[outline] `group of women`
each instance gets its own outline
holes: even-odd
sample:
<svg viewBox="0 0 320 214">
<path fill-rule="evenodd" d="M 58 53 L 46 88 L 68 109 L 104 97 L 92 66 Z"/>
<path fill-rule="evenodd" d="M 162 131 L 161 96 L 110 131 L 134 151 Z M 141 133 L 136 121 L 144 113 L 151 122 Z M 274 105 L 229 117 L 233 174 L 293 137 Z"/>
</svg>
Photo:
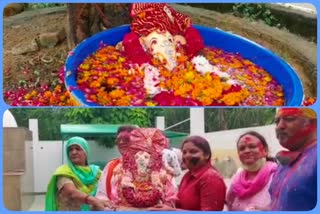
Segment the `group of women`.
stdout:
<svg viewBox="0 0 320 214">
<path fill-rule="evenodd" d="M 176 197 L 173 203 L 166 203 L 160 202 L 150 207 L 144 207 L 143 210 L 156 211 L 194 210 L 205 211 L 240 210 L 268 210 L 271 201 L 268 189 L 277 165 L 269 155 L 268 146 L 263 136 L 256 132 L 251 131 L 240 136 L 236 144 L 241 166 L 232 179 L 228 189 L 223 178 L 211 163 L 212 153 L 208 142 L 205 138 L 198 136 L 189 136 L 181 143 L 182 161 L 188 171 L 183 177 L 176 192 Z M 97 197 L 96 194 L 100 187 L 99 183 L 107 184 L 106 183 L 110 176 L 105 174 L 96 166 L 88 164 L 89 146 L 85 139 L 78 137 L 73 137 L 68 140 L 66 144 L 67 163 L 56 170 L 50 181 L 46 195 L 46 210 L 50 211 L 61 210 L 119 210 L 120 204 L 107 195 L 105 197 Z M 128 145 L 130 137 L 130 130 L 126 134 L 125 142 L 120 140 L 121 146 L 118 144 L 119 150 L 123 151 L 124 145 Z M 116 159 L 112 164 L 121 162 L 121 159 Z"/>
</svg>

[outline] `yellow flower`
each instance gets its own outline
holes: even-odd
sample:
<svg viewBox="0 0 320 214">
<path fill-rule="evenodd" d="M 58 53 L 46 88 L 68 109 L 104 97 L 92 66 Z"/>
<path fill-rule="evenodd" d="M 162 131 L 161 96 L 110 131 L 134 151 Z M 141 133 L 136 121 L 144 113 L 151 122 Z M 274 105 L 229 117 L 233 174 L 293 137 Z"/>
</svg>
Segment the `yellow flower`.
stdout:
<svg viewBox="0 0 320 214">
<path fill-rule="evenodd" d="M 210 73 L 205 73 L 204 77 L 206 81 L 210 82 L 211 80 L 212 82 L 212 77 Z"/>
<path fill-rule="evenodd" d="M 267 77 L 264 77 L 264 80 L 267 82 L 269 82 L 273 79 L 269 76 L 265 76 Z"/>
<path fill-rule="evenodd" d="M 66 96 L 62 95 L 61 94 L 60 99 L 61 102 L 66 100 Z"/>
<path fill-rule="evenodd" d="M 200 98 L 199 97 L 199 102 L 200 100 L 203 104 L 204 105 L 209 105 L 214 101 L 209 97 L 204 96 Z"/>
<path fill-rule="evenodd" d="M 84 70 L 89 70 L 90 68 L 90 64 L 86 63 L 84 63 L 80 65 L 80 68 Z"/>
<path fill-rule="evenodd" d="M 99 88 L 101 85 L 99 81 L 93 81 L 90 83 L 90 87 L 93 88 Z"/>
<path fill-rule="evenodd" d="M 190 82 L 191 81 L 193 80 L 195 75 L 194 74 L 192 71 L 190 71 L 186 73 L 185 76 L 186 80 Z"/>
<path fill-rule="evenodd" d="M 282 92 L 278 92 L 277 95 L 278 97 L 282 97 L 283 95 L 283 93 Z"/>
<path fill-rule="evenodd" d="M 129 106 L 130 104 L 130 100 L 131 100 L 130 96 L 124 96 L 122 97 L 115 102 L 116 105 L 119 106 Z"/>
<path fill-rule="evenodd" d="M 156 103 L 151 101 L 147 101 L 146 104 L 146 106 L 156 106 Z"/>
<path fill-rule="evenodd" d="M 44 96 L 46 99 L 51 97 L 52 96 L 52 92 L 50 91 L 46 91 L 44 94 Z"/>
<path fill-rule="evenodd" d="M 115 78 L 108 78 L 107 80 L 107 84 L 111 86 L 113 86 L 119 83 L 119 79 Z"/>
<path fill-rule="evenodd" d="M 118 62 L 121 63 L 125 62 L 126 61 L 124 57 L 119 57 Z"/>
<path fill-rule="evenodd" d="M 126 92 L 120 89 L 116 89 L 112 91 L 109 93 L 109 94 L 112 99 L 114 99 L 122 97 L 125 93 Z"/>
</svg>

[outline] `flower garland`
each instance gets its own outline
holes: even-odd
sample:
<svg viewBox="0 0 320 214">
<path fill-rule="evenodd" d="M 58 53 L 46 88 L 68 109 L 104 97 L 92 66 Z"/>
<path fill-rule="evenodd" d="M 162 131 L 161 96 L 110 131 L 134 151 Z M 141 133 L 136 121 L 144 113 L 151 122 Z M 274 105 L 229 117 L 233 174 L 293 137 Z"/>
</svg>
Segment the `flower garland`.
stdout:
<svg viewBox="0 0 320 214">
<path fill-rule="evenodd" d="M 84 92 L 87 101 L 97 103 L 100 105 L 123 106 L 165 106 L 169 105 L 208 106 L 264 105 L 279 106 L 284 105 L 285 102 L 282 87 L 274 80 L 270 74 L 250 61 L 242 58 L 239 54 L 231 54 L 215 48 L 205 48 L 204 53 L 210 64 L 214 65 L 215 72 L 211 72 L 197 71 L 195 64 L 180 50 L 178 50 L 180 55 L 177 59 L 177 66 L 171 71 L 167 70 L 162 62 L 154 58 L 151 65 L 156 69 L 148 69 L 155 74 L 149 76 L 145 75 L 143 68 L 130 65 L 126 59 L 124 53 L 111 46 L 104 46 L 85 60 L 79 67 L 77 73 L 77 80 L 78 88 Z"/>
<path fill-rule="evenodd" d="M 142 186 L 140 183 L 140 187 L 136 189 L 129 187 L 125 187 L 122 189 L 122 193 L 124 197 L 128 203 L 135 207 L 141 208 L 146 207 L 151 207 L 157 204 L 161 198 L 161 194 L 159 190 L 155 188 L 150 184 L 144 182 Z M 135 186 L 139 186 L 139 184 L 135 184 Z"/>
</svg>

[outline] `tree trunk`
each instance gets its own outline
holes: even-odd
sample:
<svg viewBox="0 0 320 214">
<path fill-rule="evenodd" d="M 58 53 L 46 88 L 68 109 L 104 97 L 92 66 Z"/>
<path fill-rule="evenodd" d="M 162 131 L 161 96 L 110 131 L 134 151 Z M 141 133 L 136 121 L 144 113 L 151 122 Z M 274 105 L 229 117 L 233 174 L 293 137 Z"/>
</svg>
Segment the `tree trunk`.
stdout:
<svg viewBox="0 0 320 214">
<path fill-rule="evenodd" d="M 130 12 L 130 4 L 128 3 L 118 3 L 110 4 L 112 3 L 109 3 L 105 4 L 105 11 L 107 19 L 111 22 L 111 27 L 114 27 L 126 24 L 130 24 L 131 23 Z"/>
<path fill-rule="evenodd" d="M 67 29 L 68 47 L 71 49 L 85 39 L 98 32 L 101 30 L 100 24 L 109 25 L 109 22 L 105 19 L 104 14 L 104 8 L 103 4 L 96 4 L 81 3 L 77 4 L 67 4 Z"/>
<path fill-rule="evenodd" d="M 227 130 L 228 128 L 224 113 L 224 109 L 218 109 L 218 116 L 219 126 L 219 130 Z"/>
<path fill-rule="evenodd" d="M 23 12 L 25 8 L 26 8 L 28 4 L 26 3 L 14 3 L 10 4 L 7 4 L 4 9 L 3 14 L 4 17 L 12 16 L 17 14 Z"/>
<path fill-rule="evenodd" d="M 68 45 L 69 49 L 73 48 L 82 41 L 87 38 L 105 29 L 116 26 L 130 23 L 129 8 L 129 4 L 113 4 L 91 3 L 93 4 L 85 3 L 68 3 L 67 6 L 67 28 L 66 26 Z"/>
</svg>

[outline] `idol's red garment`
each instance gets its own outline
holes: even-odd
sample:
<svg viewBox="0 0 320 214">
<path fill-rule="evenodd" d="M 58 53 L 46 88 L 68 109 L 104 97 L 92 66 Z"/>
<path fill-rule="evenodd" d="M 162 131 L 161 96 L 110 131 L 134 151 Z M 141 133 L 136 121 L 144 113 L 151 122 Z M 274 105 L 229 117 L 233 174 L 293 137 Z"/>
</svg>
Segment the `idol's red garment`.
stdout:
<svg viewBox="0 0 320 214">
<path fill-rule="evenodd" d="M 222 211 L 224 207 L 226 192 L 226 186 L 221 175 L 220 175 L 209 163 L 197 170 L 192 172 L 190 171 L 186 173 L 181 182 L 179 189 L 178 196 L 179 200 L 177 203 L 177 207 L 186 210 L 213 211 Z"/>
</svg>

